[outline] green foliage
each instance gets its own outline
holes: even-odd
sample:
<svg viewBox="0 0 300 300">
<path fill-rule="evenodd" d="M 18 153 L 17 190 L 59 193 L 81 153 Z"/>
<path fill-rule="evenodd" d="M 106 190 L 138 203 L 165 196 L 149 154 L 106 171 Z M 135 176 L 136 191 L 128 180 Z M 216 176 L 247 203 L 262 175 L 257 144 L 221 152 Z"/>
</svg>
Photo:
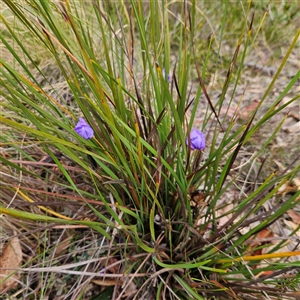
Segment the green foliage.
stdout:
<svg viewBox="0 0 300 300">
<path fill-rule="evenodd" d="M 1 138 L 3 145 L 11 147 L 28 162 L 37 163 L 45 154 L 60 172 L 60 178 L 46 165 L 42 167 L 47 176 L 49 186 L 55 186 L 85 203 L 85 208 L 97 221 L 63 219 L 64 213 L 51 218 L 47 215 L 0 207 L 0 211 L 15 218 L 45 222 L 87 226 L 106 238 L 107 266 L 109 258 L 129 258 L 122 263 L 124 273 L 146 274 L 135 279 L 138 295 L 142 295 L 146 284 L 159 278 L 165 282 L 152 289 L 150 299 L 179 295 L 177 299 L 203 299 L 226 291 L 229 298 L 241 293 L 255 291 L 255 287 L 239 285 L 240 281 L 251 281 L 258 272 L 277 270 L 278 260 L 264 268 L 256 267 L 257 262 L 246 265 L 235 259 L 245 257 L 250 250 L 247 242 L 273 223 L 288 210 L 299 204 L 299 192 L 284 200 L 278 200 L 271 210 L 266 211 L 265 206 L 287 182 L 293 180 L 300 168 L 292 161 L 287 170 L 275 173 L 268 169 L 254 189 L 233 200 L 230 207 L 223 199 L 226 192 L 240 187 L 233 169 L 242 150 L 251 143 L 260 129 L 288 106 L 299 99 L 298 94 L 285 103 L 281 100 L 293 90 L 300 76 L 300 72 L 296 73 L 279 96 L 273 96 L 273 104 L 260 117 L 256 118 L 280 76 L 298 39 L 300 31 L 295 32 L 295 36 L 257 107 L 243 124 L 236 122 L 236 115 L 228 119 L 227 114 L 243 75 L 246 60 L 256 46 L 265 22 L 264 4 L 220 2 L 223 13 L 218 20 L 209 18 L 216 4 L 195 1 L 180 3 L 169 1 L 129 1 L 27 1 L 20 5 L 18 1 L 6 0 L 7 10 L 16 18 L 13 24 L 3 12 L 1 18 L 5 26 L 0 37 L 10 59 L 2 57 L 0 72 L 2 107 L 1 125 L 7 130 Z M 204 111 L 200 128 L 206 135 L 208 147 L 204 152 L 190 149 L 185 143 L 202 107 Z M 29 168 L 16 162 L 13 157 L 1 157 L 2 165 L 44 183 L 47 178 L 36 168 Z M 257 163 L 282 126 L 283 119 L 266 139 L 261 141 L 259 151 L 248 161 L 247 166 Z M 83 117 L 96 133 L 91 140 L 84 140 L 73 130 L 79 117 Z M 211 74 L 226 69 L 228 74 L 218 79 L 219 96 L 216 102 L 206 81 Z M 50 77 L 43 60 L 48 60 L 58 75 Z M 24 143 L 37 146 L 39 153 L 25 151 Z M 232 58 L 223 53 L 223 43 L 230 48 Z M 15 191 L 16 183 L 7 183 L 7 191 Z M 57 83 L 62 83 L 70 98 L 60 91 Z M 28 186 L 21 182 L 18 188 L 29 192 Z M 266 30 L 262 32 L 272 42 L 272 33 Z M 273 254 L 284 245 L 270 249 L 267 254 Z M 192 81 L 197 81 L 198 89 L 191 87 Z M 224 118 L 221 118 L 221 109 L 227 108 Z M 116 247 L 121 240 L 127 247 Z M 292 12 L 286 23 L 296 17 Z M 219 223 L 228 214 L 227 222 Z M 278 284 L 275 277 L 270 286 Z M 32 198 L 32 194 L 25 192 L 28 199 Z M 293 266 L 287 262 L 280 267 Z M 53 199 L 61 197 L 51 193 Z M 293 4 L 284 8 L 290 11 Z M 53 210 L 43 209 L 52 215 Z M 103 209 L 98 210 L 98 202 Z M 258 16 L 252 13 L 257 10 Z"/>
</svg>

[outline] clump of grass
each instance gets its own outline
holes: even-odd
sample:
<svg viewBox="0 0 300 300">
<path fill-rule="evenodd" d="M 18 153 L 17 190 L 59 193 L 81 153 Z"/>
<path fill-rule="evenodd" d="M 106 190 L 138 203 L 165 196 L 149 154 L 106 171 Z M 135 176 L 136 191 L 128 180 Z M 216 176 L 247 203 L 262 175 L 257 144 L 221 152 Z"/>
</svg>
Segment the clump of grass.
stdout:
<svg viewBox="0 0 300 300">
<path fill-rule="evenodd" d="M 8 33 L 1 36 L 6 51 L 11 54 L 11 60 L 1 59 L 2 126 L 5 130 L 2 140 L 4 174 L 2 182 L 4 198 L 0 210 L 10 222 L 12 216 L 18 220 L 15 227 L 31 249 L 31 259 L 24 262 L 23 275 L 43 273 L 37 288 L 32 285 L 22 290 L 23 296 L 65 294 L 64 299 L 87 299 L 90 282 L 103 287 L 114 286 L 94 292 L 98 298 L 106 296 L 115 299 L 206 299 L 213 298 L 243 299 L 280 296 L 279 283 L 290 292 L 285 295 L 293 297 L 297 288 L 295 282 L 283 282 L 281 275 L 298 268 L 298 263 L 282 258 L 300 255 L 296 250 L 282 251 L 291 236 L 281 236 L 280 242 L 254 242 L 260 233 L 270 228 L 287 211 L 299 204 L 299 191 L 293 192 L 289 197 L 280 195 L 282 187 L 293 180 L 299 170 L 296 159 L 277 173 L 263 170 L 266 163 L 264 152 L 279 131 L 284 121 L 280 121 L 260 144 L 260 149 L 239 167 L 240 157 L 260 129 L 300 97 L 296 94 L 286 103 L 280 101 L 293 90 L 300 74 L 295 75 L 263 114 L 256 118 L 280 75 L 299 36 L 297 31 L 270 83 L 252 113 L 240 124 L 236 123 L 237 112 L 230 117 L 229 110 L 242 77 L 245 60 L 251 54 L 264 23 L 265 14 L 258 18 L 252 13 L 254 4 L 248 3 L 241 18 L 241 9 L 224 2 L 219 35 L 214 30 L 204 44 L 201 28 L 212 28 L 204 2 L 202 10 L 198 2 L 187 3 L 130 1 L 130 3 L 104 1 L 82 2 L 33 1 L 23 5 L 7 0 L 8 11 L 16 18 L 15 25 L 3 15 L 2 19 Z M 228 18 L 239 14 L 233 38 L 237 44 L 230 58 L 222 59 L 222 43 L 228 44 Z M 219 78 L 220 89 L 218 99 L 213 99 L 207 81 L 212 72 L 225 71 L 226 75 Z M 206 149 L 193 149 L 190 134 L 195 127 L 204 132 L 206 139 Z M 23 31 L 34 40 L 37 48 L 51 63 L 47 64 L 28 47 L 19 34 Z M 251 186 L 239 175 L 255 166 L 259 169 Z M 69 274 L 65 280 L 68 289 L 57 289 L 54 279 L 55 274 Z M 85 129 L 92 135 L 85 135 L 76 126 L 79 118 L 83 118 Z M 37 232 L 33 224 L 44 224 Z M 201 123 L 197 122 L 201 108 Z"/>
</svg>

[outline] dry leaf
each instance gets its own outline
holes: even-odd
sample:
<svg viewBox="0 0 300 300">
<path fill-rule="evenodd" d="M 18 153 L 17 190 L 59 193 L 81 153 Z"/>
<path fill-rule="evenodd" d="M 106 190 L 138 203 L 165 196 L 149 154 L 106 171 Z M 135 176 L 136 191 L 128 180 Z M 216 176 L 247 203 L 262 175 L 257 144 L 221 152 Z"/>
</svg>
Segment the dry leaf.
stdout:
<svg viewBox="0 0 300 300">
<path fill-rule="evenodd" d="M 267 238 L 272 238 L 274 237 L 274 233 L 271 231 L 267 229 L 263 229 L 258 233 L 256 239 L 254 240 L 256 241 L 251 243 L 249 248 L 248 251 L 250 252 L 249 255 L 261 255 L 263 251 L 263 249 L 262 248 L 254 250 L 252 250 L 259 246 L 266 243 L 263 240 Z M 259 241 L 262 240 L 262 242 Z"/>
<path fill-rule="evenodd" d="M 300 179 L 297 177 L 295 177 L 292 181 L 295 187 L 297 187 L 297 191 L 300 191 Z"/>
<path fill-rule="evenodd" d="M 273 232 L 267 229 L 264 229 L 260 231 L 257 235 L 257 239 L 261 239 L 270 238 L 274 237 L 274 236 Z"/>
<path fill-rule="evenodd" d="M 300 225 L 300 214 L 295 211 L 291 209 L 286 212 L 287 214 L 292 220 L 295 224 Z"/>
<path fill-rule="evenodd" d="M 261 277 L 264 276 L 272 275 L 274 272 L 275 271 L 263 271 L 259 273 L 255 276 L 256 279 Z"/>
<path fill-rule="evenodd" d="M 300 122 L 298 122 L 294 124 L 289 126 L 284 127 L 284 130 L 288 133 L 300 132 Z"/>
<path fill-rule="evenodd" d="M 285 194 L 292 193 L 292 194 L 297 192 L 300 191 L 300 182 L 299 178 L 295 178 L 291 181 L 288 181 L 284 184 L 278 189 L 277 194 Z M 283 171 L 284 169 L 282 165 L 277 162 L 279 161 L 274 160 L 275 164 L 276 163 Z"/>
<path fill-rule="evenodd" d="M 236 117 L 239 112 L 239 110 L 236 106 L 233 106 L 229 107 L 222 107 L 220 112 L 220 116 L 225 116 L 225 114 L 228 119 L 230 119 Z"/>
<path fill-rule="evenodd" d="M 231 203 L 229 204 L 221 209 L 220 208 L 217 212 L 217 216 L 220 217 L 218 221 L 220 227 L 224 225 L 232 216 L 232 213 L 230 214 L 227 213 L 232 210 L 234 207 L 235 206 Z"/>
<path fill-rule="evenodd" d="M 3 251 L 2 255 L 0 258 L 0 280 L 1 280 L 15 271 L 12 270 L 20 268 L 22 261 L 22 251 L 20 243 L 18 238 L 14 236 L 11 240 L 5 247 Z M 5 280 L 0 286 L 0 294 L 4 293 L 10 289 L 14 288 L 18 285 L 17 280 L 21 279 L 20 278 L 20 274 L 18 272 L 13 275 Z"/>
<path fill-rule="evenodd" d="M 92 280 L 92 282 L 98 285 L 103 286 L 115 286 L 117 285 L 122 286 L 123 282 L 123 280 L 121 280 L 118 278 L 116 279 L 96 279 Z"/>
<path fill-rule="evenodd" d="M 283 221 L 287 226 L 289 228 L 294 231 L 297 231 L 293 233 L 295 234 L 293 235 L 295 235 L 299 236 L 300 234 L 299 225 L 298 225 L 291 221 L 287 220 L 284 219 Z"/>
<path fill-rule="evenodd" d="M 137 287 L 135 283 L 133 282 L 131 282 L 126 288 L 125 296 L 126 295 L 131 295 L 137 291 Z"/>
<path fill-rule="evenodd" d="M 66 235 L 65 239 L 58 244 L 54 251 L 54 257 L 56 258 L 60 256 L 64 251 L 68 249 L 72 241 L 73 237 L 73 235 L 69 236 Z"/>
<path fill-rule="evenodd" d="M 257 100 L 253 100 L 253 102 L 249 105 L 244 107 L 240 110 L 240 114 L 239 114 L 241 119 L 244 120 L 248 120 L 251 116 L 253 113 L 257 108 L 259 104 L 259 101 Z"/>
</svg>

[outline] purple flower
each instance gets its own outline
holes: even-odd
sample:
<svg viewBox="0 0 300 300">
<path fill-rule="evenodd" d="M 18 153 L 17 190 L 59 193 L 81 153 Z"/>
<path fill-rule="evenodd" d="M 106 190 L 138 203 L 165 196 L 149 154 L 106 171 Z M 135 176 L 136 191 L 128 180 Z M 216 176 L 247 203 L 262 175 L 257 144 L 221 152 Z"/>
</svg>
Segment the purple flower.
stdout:
<svg viewBox="0 0 300 300">
<path fill-rule="evenodd" d="M 193 150 L 204 150 L 204 149 L 206 145 L 205 140 L 204 133 L 199 131 L 196 129 L 192 129 L 192 130 L 190 133 L 190 134 L 189 138 L 186 139 L 186 144 Z"/>
<path fill-rule="evenodd" d="M 164 68 L 163 67 L 162 72 L 163 78 L 168 81 L 169 84 L 171 81 L 171 77 L 169 73 L 166 77 L 166 73 Z"/>
<path fill-rule="evenodd" d="M 82 118 L 80 118 L 78 123 L 76 125 L 74 129 L 77 134 L 78 134 L 85 139 L 90 139 L 94 136 L 94 132 L 90 125 L 86 123 L 86 121 Z"/>
</svg>

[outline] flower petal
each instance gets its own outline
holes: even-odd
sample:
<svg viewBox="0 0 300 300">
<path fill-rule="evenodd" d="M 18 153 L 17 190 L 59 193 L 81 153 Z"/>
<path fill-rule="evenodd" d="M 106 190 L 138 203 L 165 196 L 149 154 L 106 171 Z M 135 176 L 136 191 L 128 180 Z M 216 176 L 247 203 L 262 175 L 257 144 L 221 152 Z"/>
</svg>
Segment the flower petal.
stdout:
<svg viewBox="0 0 300 300">
<path fill-rule="evenodd" d="M 186 139 L 186 144 L 193 150 L 204 150 L 206 145 L 204 133 L 199 131 L 196 129 L 192 129 L 191 134 L 190 132 L 190 137 Z"/>
<path fill-rule="evenodd" d="M 78 134 L 85 139 L 90 139 L 94 136 L 94 132 L 91 126 L 87 123 L 86 122 L 83 118 L 80 118 L 74 129 L 77 134 Z"/>
</svg>

